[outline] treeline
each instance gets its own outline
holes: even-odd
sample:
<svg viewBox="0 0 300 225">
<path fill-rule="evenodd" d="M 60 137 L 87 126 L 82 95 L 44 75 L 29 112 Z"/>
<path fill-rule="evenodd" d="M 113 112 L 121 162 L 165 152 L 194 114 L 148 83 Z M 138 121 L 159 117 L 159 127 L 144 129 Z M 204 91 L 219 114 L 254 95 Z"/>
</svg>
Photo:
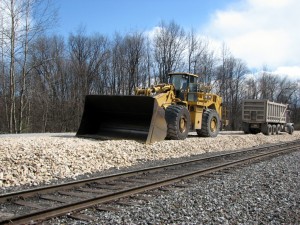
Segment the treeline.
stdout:
<svg viewBox="0 0 300 225">
<path fill-rule="evenodd" d="M 89 94 L 132 95 L 136 87 L 146 87 L 161 82 L 167 82 L 167 73 L 172 72 L 189 72 L 201 75 L 199 81 L 212 86 L 214 92 L 222 96 L 226 110 L 226 115 L 229 122 L 227 129 L 240 129 L 241 119 L 241 102 L 244 98 L 265 99 L 290 104 L 295 122 L 299 121 L 299 88 L 297 84 L 289 80 L 265 71 L 255 75 L 249 75 L 249 70 L 244 61 L 233 56 L 224 44 L 219 54 L 211 48 L 209 40 L 199 36 L 192 30 L 185 30 L 175 22 L 161 22 L 152 34 L 138 31 L 124 34 L 116 33 L 110 37 L 100 34 L 87 35 L 83 28 L 65 38 L 57 35 L 45 35 L 45 31 L 51 19 L 49 15 L 38 23 L 31 24 L 32 17 L 26 17 L 36 5 L 27 5 L 33 1 L 23 0 L 27 4 L 14 6 L 23 7 L 23 12 L 19 16 L 23 22 L 14 21 L 16 14 L 9 14 L 0 18 L 2 22 L 0 49 L 0 132 L 5 133 L 38 132 L 62 132 L 77 131 L 83 110 L 85 96 Z M 9 4 L 14 0 L 4 0 Z M 7 17 L 11 22 L 5 24 Z"/>
</svg>

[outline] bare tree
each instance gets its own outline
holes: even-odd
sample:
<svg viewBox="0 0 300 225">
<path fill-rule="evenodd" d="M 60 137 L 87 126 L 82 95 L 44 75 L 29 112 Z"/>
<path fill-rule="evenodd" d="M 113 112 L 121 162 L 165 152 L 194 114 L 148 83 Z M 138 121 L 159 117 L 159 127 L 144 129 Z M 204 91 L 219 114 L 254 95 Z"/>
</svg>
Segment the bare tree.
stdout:
<svg viewBox="0 0 300 225">
<path fill-rule="evenodd" d="M 128 79 L 126 79 L 128 82 L 128 90 L 127 94 L 131 95 L 136 87 L 139 82 L 140 84 L 140 75 L 142 74 L 141 67 L 142 61 L 144 57 L 145 59 L 145 39 L 143 35 L 143 33 L 139 33 L 137 32 L 130 35 L 126 35 L 124 39 L 125 59 L 125 63 L 124 65 L 126 69 L 126 74 L 128 75 Z"/>
<path fill-rule="evenodd" d="M 130 95 L 133 94 L 135 88 L 141 84 L 146 82 L 147 73 L 149 70 L 149 64 L 150 56 L 149 49 L 147 49 L 146 40 L 144 34 L 141 32 L 134 32 L 123 36 L 117 33 L 116 32 L 114 39 L 112 43 L 112 51 L 111 49 L 112 57 L 111 62 L 112 70 L 111 68 L 112 74 L 111 75 L 110 82 L 115 89 L 114 93 Z"/>
<path fill-rule="evenodd" d="M 69 47 L 70 68 L 69 72 L 73 75 L 74 83 L 72 90 L 73 101 L 76 102 L 76 106 L 74 106 L 74 118 L 77 118 L 78 124 L 80 121 L 80 117 L 82 113 L 83 109 L 84 101 L 85 96 L 89 94 L 100 94 L 107 93 L 108 85 L 107 77 L 109 72 L 107 68 L 107 62 L 109 55 L 108 43 L 107 38 L 102 35 L 95 35 L 91 37 L 85 35 L 84 29 L 80 28 L 76 34 L 70 34 L 68 45 Z"/>
<path fill-rule="evenodd" d="M 276 97 L 275 98 L 277 102 L 286 103 L 292 102 L 293 100 L 293 94 L 294 96 L 296 92 L 297 93 L 298 88 L 298 84 L 294 82 L 291 82 L 287 77 L 283 77 L 279 82 L 278 89 L 276 93 Z"/>
<path fill-rule="evenodd" d="M 293 82 L 294 85 L 296 89 L 296 91 L 292 94 L 291 99 L 288 103 L 289 103 L 289 108 L 292 112 L 292 116 L 291 120 L 295 125 L 295 129 L 299 129 L 300 127 L 300 92 L 300 80 L 295 81 L 297 82 Z"/>
<path fill-rule="evenodd" d="M 7 77 L 8 79 L 8 74 L 6 68 L 5 59 L 6 49 L 4 35 L 4 20 L 3 16 L 4 15 L 0 16 L 1 28 L 1 41 L 0 45 L 1 49 L 0 70 L 0 78 L 1 84 L 0 91 L 0 104 L 2 111 L 0 109 L 0 118 L 2 122 L 0 127 L 0 131 L 6 131 L 8 130 L 9 122 L 8 103 L 8 92 L 7 88 L 8 86 L 8 82 Z"/>
<path fill-rule="evenodd" d="M 259 93 L 258 92 L 257 81 L 255 77 L 253 76 L 254 77 L 249 77 L 245 80 L 244 85 L 245 86 L 244 89 L 244 98 L 249 99 L 258 99 L 259 96 L 258 95 Z"/>
<path fill-rule="evenodd" d="M 199 81 L 207 84 L 215 86 L 214 85 L 213 83 L 215 82 L 216 74 L 216 70 L 218 61 L 216 56 L 215 55 L 214 51 L 210 51 L 208 50 L 204 52 L 201 58 L 200 67 L 201 70 L 200 70 L 199 74 L 201 75 Z"/>
<path fill-rule="evenodd" d="M 204 75 L 204 72 L 206 72 L 206 66 L 208 66 L 204 64 L 204 62 L 203 58 L 207 56 L 208 50 L 208 42 L 202 38 L 198 37 L 197 36 L 192 29 L 191 32 L 187 35 L 187 39 L 188 65 L 188 72 L 196 74 L 200 74 L 200 73 Z"/>
<path fill-rule="evenodd" d="M 224 43 L 222 47 L 221 58 L 221 65 L 218 66 L 216 73 L 216 79 L 215 86 L 217 93 L 218 93 L 222 96 L 224 100 L 228 99 L 228 88 L 230 80 L 229 78 L 230 76 L 230 72 L 232 68 L 230 68 L 231 63 L 230 62 L 230 57 L 232 57 L 230 52 L 228 48 Z"/>
<path fill-rule="evenodd" d="M 115 35 L 111 45 L 111 73 L 109 79 L 109 85 L 111 89 L 110 93 L 113 94 L 124 94 L 125 92 L 125 81 L 124 83 L 125 77 L 121 75 L 125 73 L 124 68 L 122 65 L 124 65 L 124 58 L 122 57 L 124 54 L 124 49 L 122 45 L 123 41 L 123 37 L 119 34 L 115 32 Z"/>
<path fill-rule="evenodd" d="M 0 33 L 3 38 L 4 47 L 8 53 L 5 58 L 5 61 L 9 62 L 9 98 L 8 105 L 9 117 L 8 122 L 9 132 L 21 132 L 23 129 L 23 113 L 25 109 L 25 95 L 27 87 L 26 82 L 26 76 L 29 74 L 27 65 L 28 63 L 28 45 L 40 34 L 48 28 L 55 20 L 55 11 L 50 8 L 50 1 L 32 0 L 2 0 L 0 3 L 1 19 L 5 25 Z"/>
<path fill-rule="evenodd" d="M 182 63 L 183 61 L 183 53 L 185 49 L 185 41 L 186 37 L 183 29 L 173 21 L 168 24 L 164 22 L 160 23 L 159 29 L 155 35 L 154 40 L 154 58 L 157 64 L 157 67 L 159 72 L 159 76 L 160 82 L 166 82 L 168 73 L 176 70 L 183 67 Z"/>
<path fill-rule="evenodd" d="M 226 109 L 229 122 L 230 129 L 238 129 L 240 121 L 241 111 L 240 113 L 240 108 L 243 91 L 242 88 L 244 84 L 244 77 L 248 70 L 247 66 L 242 60 L 234 58 L 225 45 L 223 45 L 222 51 L 221 64 L 217 70 L 217 79 L 215 84 L 219 90 L 216 91 L 223 97 L 224 105 Z"/>
<path fill-rule="evenodd" d="M 66 50 L 63 38 L 56 36 L 51 37 L 42 37 L 36 40 L 34 44 L 30 46 L 31 50 L 30 53 L 31 59 L 31 63 L 35 65 L 31 77 L 33 78 L 28 81 L 35 87 L 30 90 L 29 97 L 30 95 L 29 103 L 33 107 L 37 109 L 37 110 L 31 112 L 32 116 L 32 120 L 39 117 L 43 117 L 43 124 L 39 121 L 32 121 L 34 125 L 33 130 L 42 130 L 43 132 L 50 131 L 65 131 L 70 130 L 66 121 L 71 120 L 67 118 L 72 116 L 72 110 L 68 111 L 68 108 L 73 108 L 71 96 L 70 92 L 72 83 L 73 85 L 72 76 L 66 76 L 67 66 L 67 62 L 65 59 Z M 39 105 L 39 107 L 35 106 Z"/>
<path fill-rule="evenodd" d="M 279 87 L 279 78 L 278 76 L 267 72 L 268 71 L 263 71 L 258 81 L 259 83 L 259 88 L 260 98 L 263 99 L 267 99 L 273 101 L 275 101 L 275 94 L 277 91 Z"/>
</svg>

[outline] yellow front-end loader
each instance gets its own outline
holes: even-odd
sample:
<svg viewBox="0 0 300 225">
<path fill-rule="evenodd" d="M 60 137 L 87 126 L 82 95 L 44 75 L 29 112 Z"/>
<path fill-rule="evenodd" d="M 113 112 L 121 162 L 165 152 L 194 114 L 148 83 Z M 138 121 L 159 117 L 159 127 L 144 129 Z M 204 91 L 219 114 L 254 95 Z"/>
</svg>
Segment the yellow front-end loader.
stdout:
<svg viewBox="0 0 300 225">
<path fill-rule="evenodd" d="M 86 96 L 84 110 L 80 126 L 76 135 L 82 137 L 87 137 L 105 139 L 134 139 L 149 143 L 161 141 L 165 139 L 181 140 L 185 139 L 190 131 L 196 131 L 199 136 L 206 137 L 214 137 L 218 135 L 221 126 L 222 98 L 215 94 L 210 93 L 211 88 L 197 83 L 198 76 L 190 73 L 169 73 L 168 84 L 160 84 L 147 88 L 139 88 L 135 90 L 135 96 L 91 95 Z"/>
</svg>

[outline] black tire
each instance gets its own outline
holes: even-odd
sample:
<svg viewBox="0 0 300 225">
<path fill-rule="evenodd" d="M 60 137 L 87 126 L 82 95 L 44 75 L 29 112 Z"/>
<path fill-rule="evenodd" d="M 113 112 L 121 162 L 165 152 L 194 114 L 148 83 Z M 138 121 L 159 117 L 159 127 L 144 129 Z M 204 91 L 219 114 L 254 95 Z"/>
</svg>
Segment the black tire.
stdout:
<svg viewBox="0 0 300 225">
<path fill-rule="evenodd" d="M 276 125 L 275 134 L 278 135 L 281 129 L 280 126 L 280 124 L 278 124 Z"/>
<path fill-rule="evenodd" d="M 261 132 L 261 130 L 257 128 L 251 128 L 249 129 L 251 134 L 257 134 Z"/>
<path fill-rule="evenodd" d="M 280 125 L 280 132 L 286 132 L 286 127 L 284 125 Z"/>
<path fill-rule="evenodd" d="M 183 106 L 179 105 L 172 105 L 166 108 L 165 117 L 167 124 L 167 139 L 176 140 L 185 140 L 189 132 L 191 120 L 190 118 L 190 114 L 187 108 Z"/>
<path fill-rule="evenodd" d="M 243 122 L 242 125 L 243 130 L 245 134 L 249 134 L 250 132 L 250 128 L 248 127 L 250 127 L 248 123 Z"/>
<path fill-rule="evenodd" d="M 270 124 L 269 123 L 267 129 L 268 127 L 268 135 L 272 135 L 272 125 Z"/>
<path fill-rule="evenodd" d="M 276 125 L 272 125 L 272 135 L 275 135 L 276 133 L 277 126 Z"/>
<path fill-rule="evenodd" d="M 292 135 L 294 131 L 294 127 L 291 125 L 287 125 L 287 132 Z"/>
<path fill-rule="evenodd" d="M 272 133 L 272 125 L 268 124 L 264 124 L 263 127 L 263 131 L 262 131 L 264 135 L 271 135 Z"/>
<path fill-rule="evenodd" d="M 215 137 L 218 135 L 220 128 L 220 119 L 218 114 L 215 110 L 209 109 L 208 109 L 203 113 L 202 118 L 202 123 L 201 130 L 197 130 L 196 129 L 198 136 L 205 137 Z"/>
</svg>

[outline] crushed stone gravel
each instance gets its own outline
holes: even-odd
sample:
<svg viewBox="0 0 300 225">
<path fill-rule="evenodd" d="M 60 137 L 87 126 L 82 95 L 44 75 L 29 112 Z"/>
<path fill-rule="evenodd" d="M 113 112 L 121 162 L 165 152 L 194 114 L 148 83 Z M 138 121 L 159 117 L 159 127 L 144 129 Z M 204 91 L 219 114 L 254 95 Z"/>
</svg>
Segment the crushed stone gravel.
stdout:
<svg viewBox="0 0 300 225">
<path fill-rule="evenodd" d="M 266 136 L 262 134 L 252 135 L 246 135 L 241 132 L 222 132 L 217 138 L 200 138 L 192 134 L 185 140 L 181 141 L 173 140 L 168 140 L 148 145 L 132 140 L 115 140 L 103 141 L 88 139 L 77 138 L 74 133 L 60 134 L 51 134 L 35 135 L 31 134 L 23 135 L 0 135 L 0 158 L 1 162 L 0 173 L 0 190 L 9 187 L 25 185 L 35 186 L 42 183 L 46 184 L 59 179 L 67 178 L 76 179 L 77 176 L 84 174 L 90 174 L 112 168 L 127 168 L 142 162 L 192 156 L 210 152 L 232 150 L 251 147 L 271 143 L 275 143 L 295 140 L 300 138 L 300 131 L 295 131 L 293 135 L 282 133 L 275 135 Z"/>
<path fill-rule="evenodd" d="M 270 224 L 274 225 L 281 224 L 300 224 L 300 185 L 299 172 L 300 152 L 294 152 L 294 153 L 277 157 L 269 160 L 230 170 L 230 173 L 217 174 L 217 176 L 193 178 L 193 180 L 182 182 L 188 182 L 188 187 L 174 189 L 171 191 L 154 197 L 150 195 L 149 201 L 142 201 L 132 206 L 117 205 L 111 204 L 111 206 L 119 210 L 106 212 L 89 209 L 82 210 L 81 213 L 93 217 L 94 221 L 88 221 L 76 220 L 65 216 L 55 218 L 43 223 L 44 225 L 53 224 L 70 224 L 74 225 L 91 224 Z"/>
</svg>

